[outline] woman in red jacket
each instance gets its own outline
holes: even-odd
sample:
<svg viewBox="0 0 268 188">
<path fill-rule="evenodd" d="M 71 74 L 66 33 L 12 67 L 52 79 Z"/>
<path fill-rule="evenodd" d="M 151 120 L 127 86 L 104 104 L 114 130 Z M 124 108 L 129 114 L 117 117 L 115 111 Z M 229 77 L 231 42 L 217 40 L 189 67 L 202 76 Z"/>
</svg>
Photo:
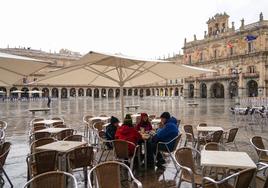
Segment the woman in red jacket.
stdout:
<svg viewBox="0 0 268 188">
<path fill-rule="evenodd" d="M 130 115 L 128 114 L 127 114 L 124 121 L 122 126 L 118 128 L 116 132 L 115 137 L 117 139 L 128 141 L 134 143 L 136 146 L 139 140 L 140 141 L 142 138 L 140 134 L 133 126 L 132 120 Z M 128 146 L 129 156 L 132 156 L 134 154 L 135 146 L 134 146 L 130 144 Z"/>
<path fill-rule="evenodd" d="M 141 118 L 139 123 L 137 124 L 136 128 L 139 132 L 141 129 L 142 128 L 144 128 L 145 131 L 148 132 L 152 130 L 152 126 L 149 120 L 148 114 L 144 113 L 141 113 Z"/>
</svg>

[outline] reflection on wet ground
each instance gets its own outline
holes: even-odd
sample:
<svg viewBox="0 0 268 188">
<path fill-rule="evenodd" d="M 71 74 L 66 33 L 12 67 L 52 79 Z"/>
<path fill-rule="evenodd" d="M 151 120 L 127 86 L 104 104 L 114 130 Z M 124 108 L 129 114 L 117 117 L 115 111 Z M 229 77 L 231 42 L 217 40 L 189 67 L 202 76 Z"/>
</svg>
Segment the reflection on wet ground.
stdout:
<svg viewBox="0 0 268 188">
<path fill-rule="evenodd" d="M 181 120 L 181 124 L 192 124 L 195 126 L 201 122 L 205 122 L 211 125 L 216 125 L 221 126 L 226 129 L 236 126 L 240 127 L 237 140 L 239 150 L 248 152 L 253 159 L 256 160 L 256 155 L 249 144 L 249 139 L 254 135 L 259 135 L 267 137 L 267 127 L 262 131 L 258 128 L 251 130 L 245 130 L 242 125 L 233 125 L 230 116 L 229 107 L 233 105 L 236 101 L 227 100 L 213 99 L 203 100 L 195 99 L 195 102 L 199 104 L 197 107 L 191 107 L 186 104 L 191 100 L 172 99 L 170 98 L 146 98 L 142 99 L 134 98 L 126 98 L 126 104 L 137 104 L 141 106 L 138 112 L 146 112 L 149 114 L 155 114 L 159 116 L 163 111 L 169 111 L 174 116 Z M 28 140 L 29 123 L 33 116 L 28 110 L 29 108 L 46 107 L 46 100 L 38 100 L 40 101 L 6 102 L 0 102 L 0 118 L 8 122 L 8 127 L 6 133 L 7 137 L 6 140 L 12 142 L 12 147 L 6 163 L 5 168 L 15 186 L 20 188 L 26 181 L 26 156 L 29 151 Z M 45 114 L 41 112 L 36 113 L 36 116 L 48 118 L 52 116 L 62 116 L 68 125 L 82 133 L 83 129 L 82 117 L 86 114 L 91 114 L 96 115 L 103 114 L 120 116 L 120 109 L 119 100 L 115 99 L 104 99 L 76 98 L 65 100 L 53 100 L 51 113 Z M 136 171 L 135 175 L 143 184 L 145 188 L 168 187 L 175 187 L 178 180 L 177 174 L 172 162 L 169 159 L 165 169 L 150 169 L 146 171 L 142 170 Z M 75 176 L 78 178 L 80 187 L 83 187 L 82 173 Z M 192 187 L 187 184 L 182 184 L 181 187 Z"/>
</svg>

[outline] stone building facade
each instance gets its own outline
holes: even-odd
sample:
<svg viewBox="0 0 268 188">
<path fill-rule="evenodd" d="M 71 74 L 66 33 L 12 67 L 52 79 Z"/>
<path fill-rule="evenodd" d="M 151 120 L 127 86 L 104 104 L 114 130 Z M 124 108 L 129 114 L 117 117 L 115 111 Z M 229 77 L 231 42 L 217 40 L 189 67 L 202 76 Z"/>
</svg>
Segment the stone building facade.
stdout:
<svg viewBox="0 0 268 188">
<path fill-rule="evenodd" d="M 222 98 L 245 97 L 268 96 L 268 82 L 267 77 L 268 59 L 268 20 L 264 20 L 262 13 L 260 14 L 257 22 L 246 25 L 244 19 L 241 20 L 240 28 L 236 29 L 233 22 L 231 23 L 231 27 L 229 27 L 229 16 L 225 13 L 222 14 L 217 14 L 208 20 L 207 23 L 208 29 L 204 33 L 204 38 L 199 40 L 198 40 L 194 34 L 194 40 L 188 42 L 185 38 L 183 50 L 184 55 L 176 60 L 178 63 L 182 63 L 200 67 L 213 69 L 217 71 L 216 73 L 205 74 L 198 77 L 192 77 L 184 79 L 184 97 L 195 98 Z"/>
<path fill-rule="evenodd" d="M 35 78 L 41 77 L 45 75 L 49 72 L 54 70 L 59 69 L 71 64 L 82 56 L 78 53 L 75 53 L 65 49 L 62 50 L 58 53 L 49 53 L 39 50 L 34 50 L 26 48 L 7 48 L 3 49 L 0 49 L 0 52 L 8 53 L 32 58 L 39 59 L 52 62 L 53 64 L 33 75 L 31 75 L 12 87 L 0 87 L 0 91 L 6 91 L 6 97 L 22 98 L 33 97 L 45 97 L 48 95 L 53 98 L 85 97 L 104 98 L 112 98 L 119 97 L 120 93 L 119 88 L 92 87 L 80 85 L 75 86 L 63 85 L 44 85 L 40 86 L 36 85 L 27 85 L 28 82 L 32 82 Z M 149 87 L 142 87 L 124 88 L 124 96 L 180 96 L 182 91 L 182 85 L 179 79 L 175 81 L 170 81 L 167 83 L 161 83 L 153 85 Z M 26 92 L 33 90 L 42 91 L 42 94 L 30 94 Z M 24 91 L 22 93 L 11 93 L 16 90 Z"/>
</svg>

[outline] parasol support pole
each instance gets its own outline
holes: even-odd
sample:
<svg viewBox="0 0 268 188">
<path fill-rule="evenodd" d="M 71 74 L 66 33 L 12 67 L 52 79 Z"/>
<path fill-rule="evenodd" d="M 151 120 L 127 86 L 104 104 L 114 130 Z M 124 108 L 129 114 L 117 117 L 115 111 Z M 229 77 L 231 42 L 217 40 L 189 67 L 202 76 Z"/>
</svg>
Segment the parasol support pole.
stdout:
<svg viewBox="0 0 268 188">
<path fill-rule="evenodd" d="M 120 97 L 121 111 L 121 120 L 123 123 L 124 119 L 124 99 L 123 86 L 124 85 L 120 84 Z"/>
</svg>

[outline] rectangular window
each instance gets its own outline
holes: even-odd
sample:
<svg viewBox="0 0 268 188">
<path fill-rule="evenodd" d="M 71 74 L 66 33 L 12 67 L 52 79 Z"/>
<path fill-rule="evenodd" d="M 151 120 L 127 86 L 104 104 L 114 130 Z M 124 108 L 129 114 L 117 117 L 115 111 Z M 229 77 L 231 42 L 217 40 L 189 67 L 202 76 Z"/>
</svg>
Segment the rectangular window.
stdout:
<svg viewBox="0 0 268 188">
<path fill-rule="evenodd" d="M 252 42 L 248 42 L 248 53 L 252 52 L 253 50 L 253 43 Z"/>
</svg>

